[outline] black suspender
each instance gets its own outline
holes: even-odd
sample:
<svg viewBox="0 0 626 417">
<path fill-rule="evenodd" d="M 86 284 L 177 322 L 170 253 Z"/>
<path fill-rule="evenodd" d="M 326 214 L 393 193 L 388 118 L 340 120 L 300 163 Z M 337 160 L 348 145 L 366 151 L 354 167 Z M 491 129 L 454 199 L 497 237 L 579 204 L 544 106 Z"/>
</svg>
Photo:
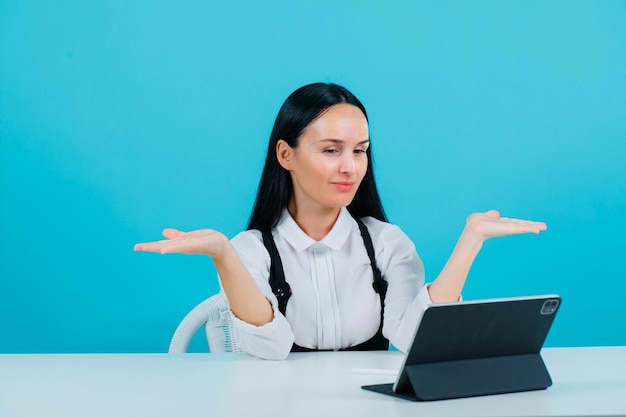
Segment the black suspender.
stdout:
<svg viewBox="0 0 626 417">
<path fill-rule="evenodd" d="M 388 286 L 387 281 L 383 278 L 380 270 L 377 265 L 375 257 L 373 245 L 369 231 L 361 219 L 355 218 L 360 230 L 371 265 L 373 272 L 374 279 L 372 284 L 375 291 L 381 297 L 381 307 L 384 311 L 384 301 Z"/>
<path fill-rule="evenodd" d="M 372 285 L 375 292 L 379 295 L 381 308 L 380 326 L 375 336 L 371 339 L 359 345 L 349 348 L 349 350 L 387 350 L 389 343 L 382 335 L 382 330 L 384 315 L 384 302 L 388 285 L 387 281 L 383 278 L 380 270 L 376 262 L 372 240 L 368 230 L 362 220 L 358 218 L 354 218 L 358 225 L 370 262 L 373 273 L 373 281 Z M 279 311 L 285 316 L 288 301 L 292 293 L 289 285 L 285 279 L 283 267 L 281 259 L 270 230 L 261 230 L 263 242 L 270 256 L 271 261 L 269 283 L 276 298 L 277 296 Z M 295 345 L 293 350 L 309 350 Z"/>
<path fill-rule="evenodd" d="M 275 296 L 277 298 L 279 306 L 279 310 L 284 316 L 286 309 L 287 303 L 292 293 L 289 285 L 286 281 L 284 275 L 284 271 L 281 259 L 270 230 L 263 230 L 262 233 L 263 242 L 270 256 L 271 260 L 269 283 Z"/>
</svg>

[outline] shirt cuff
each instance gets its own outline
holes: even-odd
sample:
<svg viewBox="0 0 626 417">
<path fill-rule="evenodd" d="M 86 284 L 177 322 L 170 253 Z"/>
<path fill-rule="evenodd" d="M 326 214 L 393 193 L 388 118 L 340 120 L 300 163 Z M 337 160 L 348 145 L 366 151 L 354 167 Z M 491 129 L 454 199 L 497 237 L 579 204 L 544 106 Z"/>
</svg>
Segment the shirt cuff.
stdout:
<svg viewBox="0 0 626 417">
<path fill-rule="evenodd" d="M 237 342 L 243 351 L 253 356 L 264 359 L 275 360 L 281 360 L 287 357 L 292 347 L 294 339 L 293 333 L 289 324 L 284 316 L 277 310 L 275 305 L 270 301 L 274 314 L 272 321 L 260 326 L 256 326 L 246 322 L 238 318 L 230 311 L 233 321 L 233 328 L 235 337 Z"/>
<path fill-rule="evenodd" d="M 277 325 L 277 318 L 279 313 L 276 308 L 274 304 L 268 299 L 273 310 L 273 319 L 269 322 L 260 326 L 253 325 L 240 319 L 230 310 L 229 311 L 232 317 L 233 325 L 242 331 L 249 334 L 265 334 L 272 331 Z"/>
<path fill-rule="evenodd" d="M 423 301 L 428 300 L 428 305 L 433 304 L 432 300 L 430 298 L 428 289 L 432 283 L 429 283 L 423 287 L 421 291 L 425 291 L 423 290 L 426 289 L 426 299 L 421 300 Z M 463 298 L 461 293 L 456 301 L 459 302 L 463 301 Z M 419 293 L 418 296 L 419 298 Z"/>
</svg>

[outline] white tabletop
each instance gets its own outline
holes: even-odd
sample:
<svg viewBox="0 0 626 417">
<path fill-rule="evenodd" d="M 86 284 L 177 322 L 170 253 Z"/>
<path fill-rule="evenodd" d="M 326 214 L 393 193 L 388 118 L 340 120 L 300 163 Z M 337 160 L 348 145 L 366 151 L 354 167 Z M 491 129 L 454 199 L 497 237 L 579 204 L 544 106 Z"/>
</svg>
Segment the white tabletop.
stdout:
<svg viewBox="0 0 626 417">
<path fill-rule="evenodd" d="M 398 352 L 346 352 L 294 353 L 286 361 L 268 361 L 256 359 L 243 354 L 177 354 L 0 355 L 0 417 L 145 416 L 203 416 L 360 416 L 557 416 L 626 415 L 626 347 L 546 348 L 541 352 L 555 384 L 547 390 L 432 402 L 413 402 L 363 390 L 360 385 L 393 382 L 394 376 L 357 373 L 356 369 L 398 370 L 403 356 Z"/>
</svg>

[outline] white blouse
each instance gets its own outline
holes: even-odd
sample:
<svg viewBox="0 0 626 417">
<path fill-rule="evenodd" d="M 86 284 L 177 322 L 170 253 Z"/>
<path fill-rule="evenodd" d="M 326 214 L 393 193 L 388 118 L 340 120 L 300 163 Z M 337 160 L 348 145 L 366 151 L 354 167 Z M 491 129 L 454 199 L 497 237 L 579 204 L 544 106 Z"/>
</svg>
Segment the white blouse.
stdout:
<svg viewBox="0 0 626 417">
<path fill-rule="evenodd" d="M 230 241 L 252 276 L 274 308 L 274 320 L 260 327 L 241 321 L 233 314 L 235 336 L 244 351 L 258 357 L 268 359 L 285 359 L 294 342 L 300 346 L 313 349 L 336 350 L 353 346 L 368 340 L 377 332 L 380 322 L 380 297 L 372 288 L 373 274 L 363 240 L 356 222 L 344 207 L 333 228 L 321 241 L 316 241 L 304 233 L 286 210 L 272 233 L 283 264 L 285 277 L 292 291 L 284 316 L 278 311 L 278 303 L 268 282 L 271 261 L 258 230 L 249 230 L 240 233 Z M 425 308 L 431 303 L 424 281 L 424 268 L 412 241 L 396 226 L 366 216 L 363 220 L 372 238 L 376 261 L 383 277 L 389 284 L 385 301 L 383 335 L 400 351 L 406 352 Z"/>
</svg>

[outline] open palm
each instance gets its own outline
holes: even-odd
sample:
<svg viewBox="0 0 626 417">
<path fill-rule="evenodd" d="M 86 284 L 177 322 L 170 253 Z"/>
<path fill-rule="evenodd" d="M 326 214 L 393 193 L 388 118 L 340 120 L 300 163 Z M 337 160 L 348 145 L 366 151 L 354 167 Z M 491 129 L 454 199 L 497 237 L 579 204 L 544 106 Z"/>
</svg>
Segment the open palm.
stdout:
<svg viewBox="0 0 626 417">
<path fill-rule="evenodd" d="M 208 229 L 204 229 L 187 232 L 180 231 L 176 229 L 168 228 L 163 230 L 162 234 L 166 239 L 158 241 L 139 243 L 134 246 L 134 250 L 139 251 L 157 252 L 162 254 L 171 253 L 196 254 L 203 254 L 213 256 L 220 254 L 228 243 L 228 238 L 223 234 L 214 230 Z"/>
<path fill-rule="evenodd" d="M 484 240 L 496 237 L 518 234 L 534 233 L 537 234 L 547 228 L 546 223 L 505 217 L 501 217 L 498 211 L 494 210 L 490 210 L 483 213 L 475 213 L 468 216 L 466 223 L 467 227 Z"/>
</svg>

